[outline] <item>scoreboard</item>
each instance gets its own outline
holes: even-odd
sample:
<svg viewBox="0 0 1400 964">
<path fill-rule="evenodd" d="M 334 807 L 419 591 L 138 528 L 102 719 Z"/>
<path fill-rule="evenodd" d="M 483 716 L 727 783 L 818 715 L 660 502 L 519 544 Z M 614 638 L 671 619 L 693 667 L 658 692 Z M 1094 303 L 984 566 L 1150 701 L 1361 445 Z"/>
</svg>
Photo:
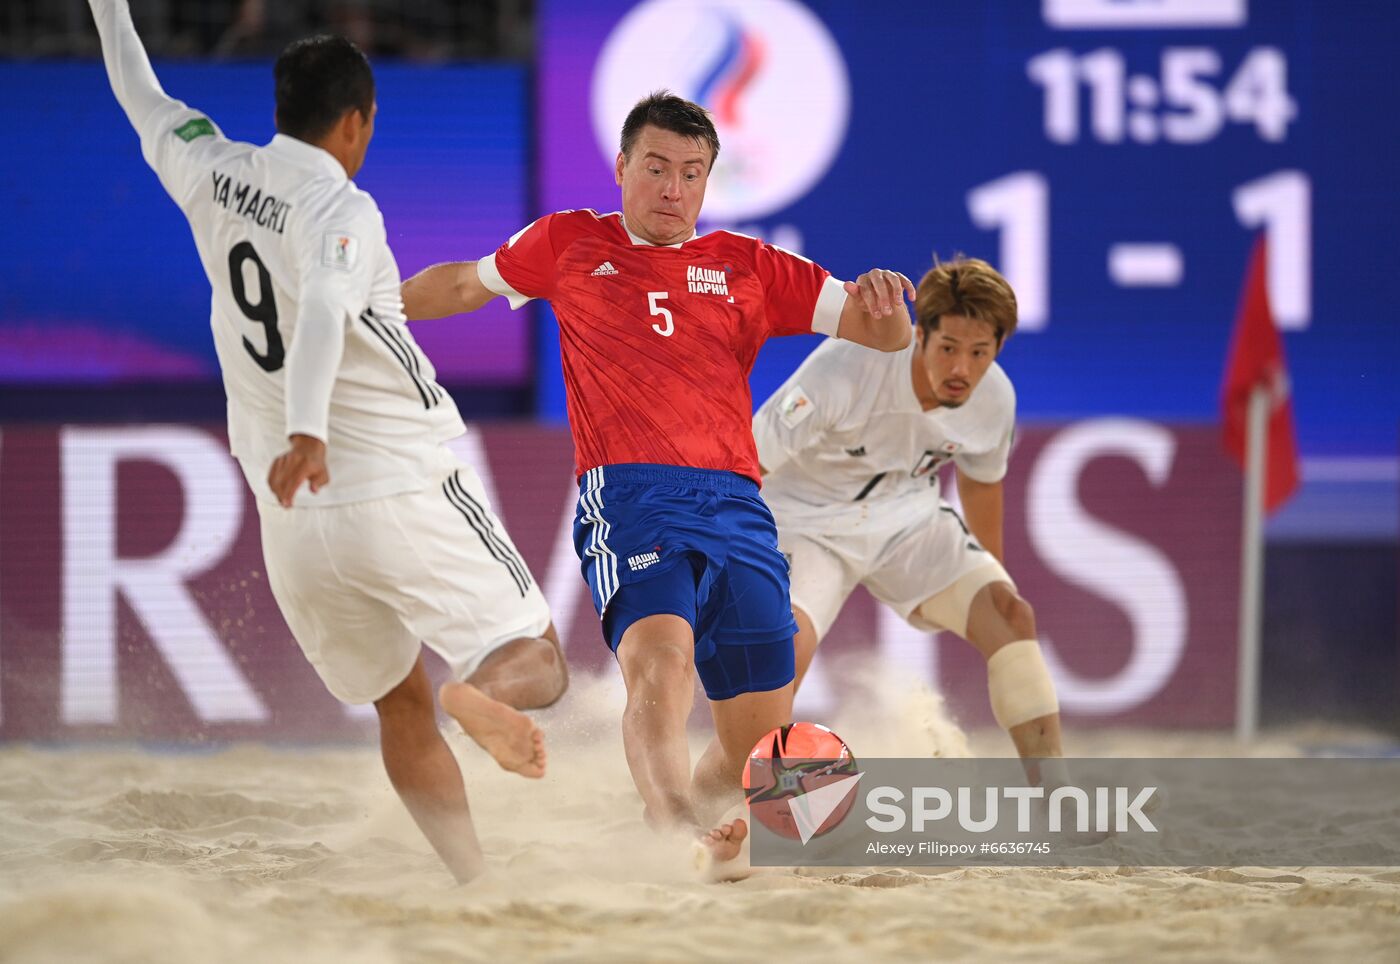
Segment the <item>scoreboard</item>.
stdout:
<svg viewBox="0 0 1400 964">
<path fill-rule="evenodd" d="M 635 99 L 660 86 L 705 103 L 715 116 L 723 146 L 705 205 L 709 225 L 741 230 L 799 251 L 846 278 L 880 265 L 918 277 L 934 257 L 963 252 L 998 264 L 1018 292 L 1022 329 L 1001 358 L 1017 386 L 1022 416 L 1052 420 L 1118 413 L 1172 421 L 1215 421 L 1226 352 L 1250 248 L 1258 234 L 1269 239 L 1268 289 L 1289 358 L 1302 451 L 1313 456 L 1395 456 L 1400 411 L 1400 338 L 1393 315 L 1400 292 L 1396 158 L 1400 153 L 1400 92 L 1389 61 L 1400 44 L 1400 5 L 1372 0 L 1007 0 L 848 3 L 840 0 L 603 0 L 587 4 L 545 0 L 538 25 L 538 210 L 619 207 L 610 169 L 621 119 Z M 812 349 L 812 338 L 770 341 L 754 373 L 756 404 Z M 541 410 L 563 413 L 552 326 L 541 323 Z"/>
</svg>

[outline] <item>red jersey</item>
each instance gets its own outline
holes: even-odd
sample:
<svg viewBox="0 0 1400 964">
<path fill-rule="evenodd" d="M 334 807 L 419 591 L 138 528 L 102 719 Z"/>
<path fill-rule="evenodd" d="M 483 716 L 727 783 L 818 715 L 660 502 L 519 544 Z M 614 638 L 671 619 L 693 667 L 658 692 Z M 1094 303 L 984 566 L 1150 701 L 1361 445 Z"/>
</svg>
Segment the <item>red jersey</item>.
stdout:
<svg viewBox="0 0 1400 964">
<path fill-rule="evenodd" d="M 751 427 L 752 405 L 748 377 L 760 347 L 769 336 L 813 332 L 834 335 L 846 294 L 840 282 L 809 260 L 741 234 L 721 230 L 672 246 L 656 246 L 631 236 L 619 215 L 582 210 L 553 213 L 534 222 L 477 265 L 482 283 L 518 307 L 533 297 L 549 300 L 558 319 L 564 380 L 579 475 L 601 464 L 651 463 L 732 471 L 759 480 L 758 460 Z"/>
</svg>

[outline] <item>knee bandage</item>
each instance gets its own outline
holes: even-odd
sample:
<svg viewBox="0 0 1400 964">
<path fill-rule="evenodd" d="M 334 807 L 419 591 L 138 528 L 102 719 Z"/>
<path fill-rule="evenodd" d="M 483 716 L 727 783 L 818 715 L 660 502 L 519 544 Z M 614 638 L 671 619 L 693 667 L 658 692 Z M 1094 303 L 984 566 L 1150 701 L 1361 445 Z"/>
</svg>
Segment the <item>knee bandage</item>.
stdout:
<svg viewBox="0 0 1400 964">
<path fill-rule="evenodd" d="M 927 600 L 917 608 L 915 615 L 926 624 L 948 630 L 966 638 L 968 618 L 973 601 L 982 589 L 993 582 L 1004 582 L 1014 587 L 1014 583 L 1001 564 L 990 557 L 987 563 L 965 574 L 954 583 Z"/>
<path fill-rule="evenodd" d="M 1030 639 L 1013 642 L 996 651 L 988 661 L 988 685 L 993 713 L 999 725 L 1007 730 L 1040 717 L 1058 713 L 1059 709 L 1055 690 L 1037 640 Z"/>
</svg>

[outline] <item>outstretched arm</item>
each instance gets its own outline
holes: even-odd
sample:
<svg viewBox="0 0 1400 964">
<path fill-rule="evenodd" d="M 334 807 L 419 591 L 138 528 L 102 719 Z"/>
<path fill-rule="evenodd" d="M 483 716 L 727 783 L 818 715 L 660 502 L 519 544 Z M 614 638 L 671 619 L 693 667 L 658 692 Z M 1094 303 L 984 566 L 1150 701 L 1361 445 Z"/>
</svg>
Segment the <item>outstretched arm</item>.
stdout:
<svg viewBox="0 0 1400 964">
<path fill-rule="evenodd" d="M 152 121 L 163 109 L 182 108 L 182 104 L 166 95 L 157 80 L 146 53 L 132 22 L 127 0 L 88 0 L 99 33 L 105 66 L 114 93 L 132 125 L 144 139 Z"/>
<path fill-rule="evenodd" d="M 959 469 L 957 473 L 958 492 L 968 527 L 980 545 L 991 553 L 999 561 L 1004 563 L 1003 548 L 1003 485 L 1001 481 L 990 483 L 977 481 Z"/>
<path fill-rule="evenodd" d="M 105 65 L 113 92 L 139 137 L 143 157 L 156 173 L 169 194 L 183 208 L 193 189 L 207 177 L 207 163 L 228 143 L 209 118 L 164 93 L 156 77 L 132 22 L 127 0 L 88 0 L 100 36 Z"/>
<path fill-rule="evenodd" d="M 497 295 L 482 283 L 476 261 L 441 263 L 427 268 L 402 283 L 401 294 L 405 316 L 409 321 L 444 317 L 459 313 L 475 311 Z"/>
<path fill-rule="evenodd" d="M 837 334 L 839 338 L 882 351 L 897 351 L 907 347 L 912 336 L 912 322 L 904 300 L 914 301 L 915 287 L 907 277 L 896 271 L 875 269 L 860 276 L 856 282 L 844 282 L 847 297 L 841 312 Z"/>
</svg>

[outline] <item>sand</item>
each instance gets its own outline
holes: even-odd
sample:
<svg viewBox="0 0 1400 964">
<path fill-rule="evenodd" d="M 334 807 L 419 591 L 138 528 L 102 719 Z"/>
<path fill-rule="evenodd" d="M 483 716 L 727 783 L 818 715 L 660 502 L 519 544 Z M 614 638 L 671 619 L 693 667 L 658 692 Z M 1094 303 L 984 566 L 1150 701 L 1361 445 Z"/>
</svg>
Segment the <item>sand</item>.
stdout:
<svg viewBox="0 0 1400 964">
<path fill-rule="evenodd" d="M 694 880 L 683 847 L 662 842 L 643 827 L 617 735 L 615 684 L 584 680 L 541 719 L 550 740 L 550 773 L 536 783 L 500 771 L 460 735 L 454 739 L 491 869 L 484 879 L 456 888 L 398 804 L 372 747 L 290 748 L 246 745 L 196 752 L 101 746 L 0 749 L 0 961 L 347 962 L 491 960 L 784 960 L 810 956 L 824 960 L 1005 960 L 1394 961 L 1400 947 L 1400 868 L 987 869 L 814 871 L 711 886 Z M 914 693 L 837 724 L 838 732 L 871 755 L 1007 753 L 1001 734 L 962 734 L 930 694 Z M 1080 732 L 1070 748 L 1082 755 L 1163 756 L 1243 755 L 1223 737 L 1189 733 Z M 1247 749 L 1250 755 L 1294 755 L 1302 738 L 1284 733 Z"/>
</svg>

